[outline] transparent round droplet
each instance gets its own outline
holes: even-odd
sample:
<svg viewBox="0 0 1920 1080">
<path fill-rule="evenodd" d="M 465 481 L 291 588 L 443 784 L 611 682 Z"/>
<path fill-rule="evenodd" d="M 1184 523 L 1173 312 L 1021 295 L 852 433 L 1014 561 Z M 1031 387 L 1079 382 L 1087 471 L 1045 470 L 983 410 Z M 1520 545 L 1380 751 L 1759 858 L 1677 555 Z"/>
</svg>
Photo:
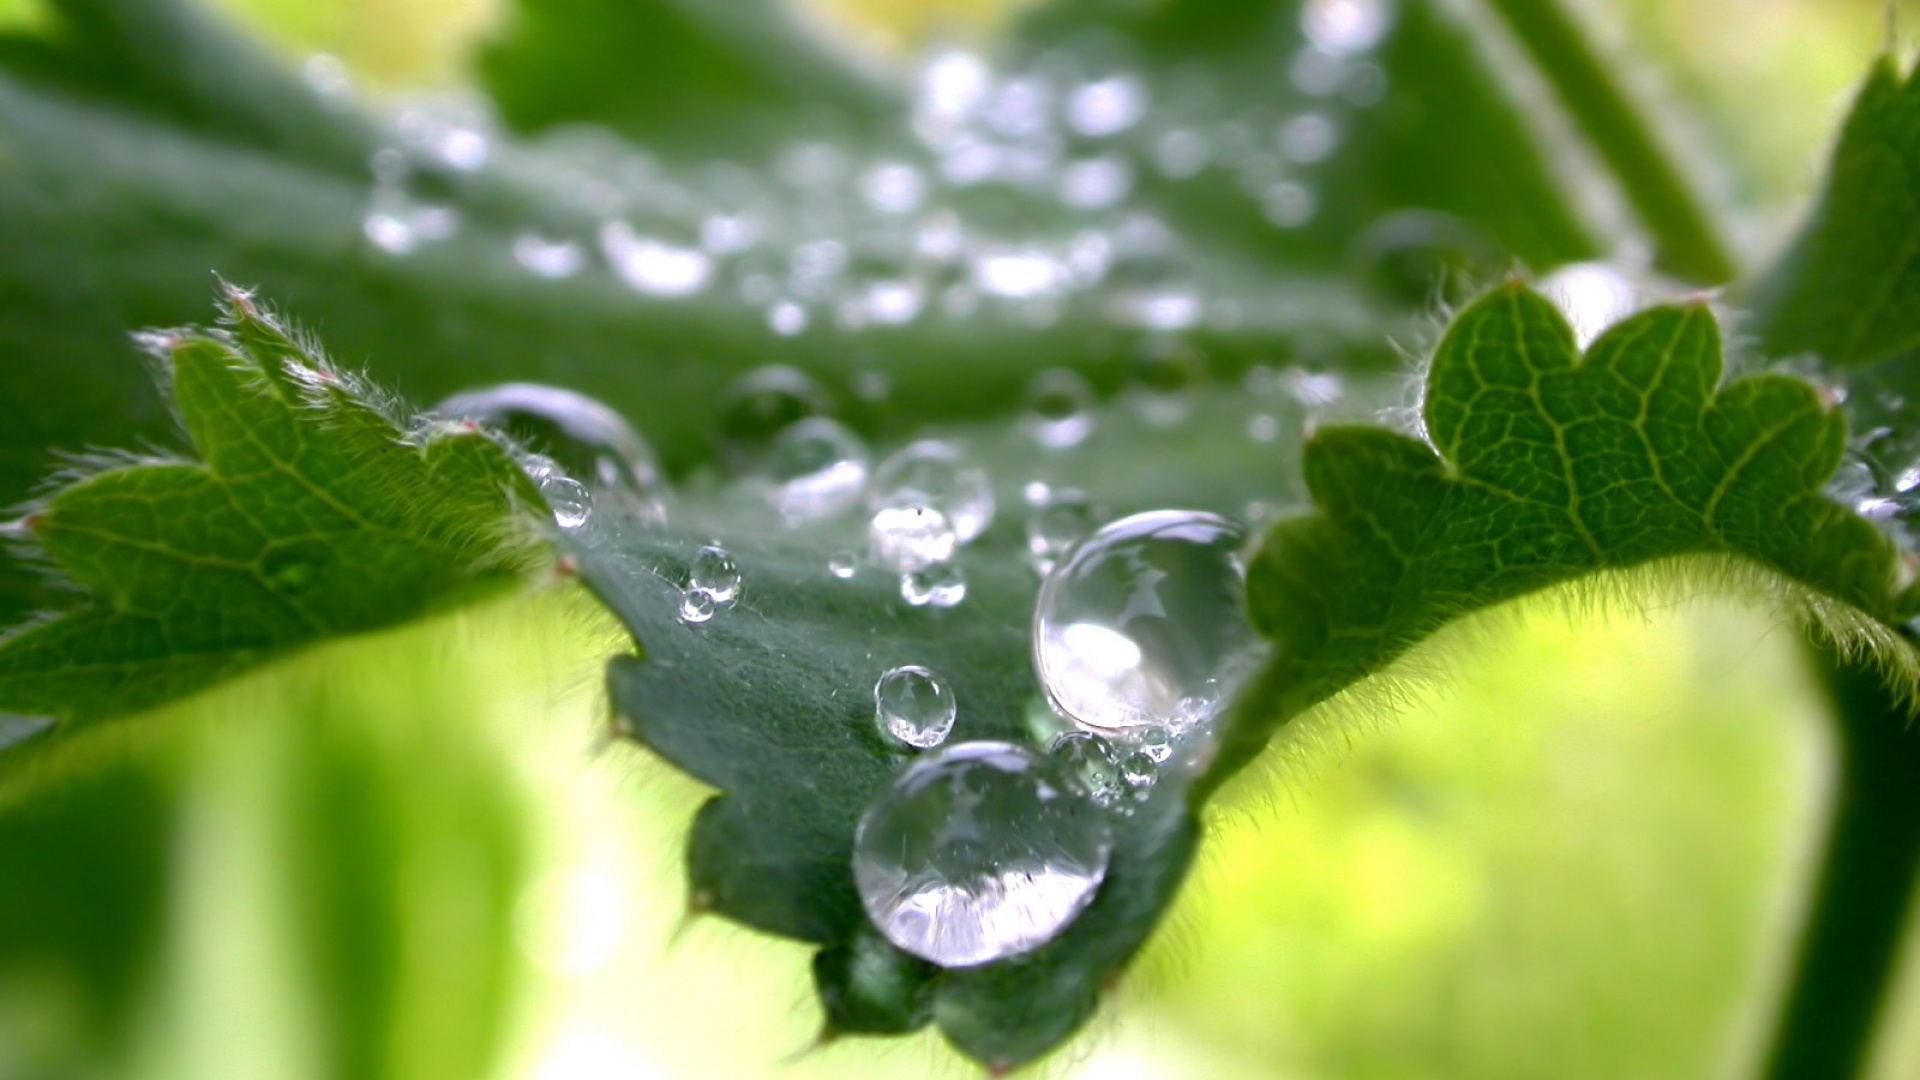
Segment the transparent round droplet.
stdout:
<svg viewBox="0 0 1920 1080">
<path fill-rule="evenodd" d="M 1049 369 L 1036 375 L 1028 386 L 1026 425 L 1033 438 L 1045 447 L 1059 449 L 1075 446 L 1084 441 L 1093 428 L 1093 390 L 1084 377 L 1068 369 Z"/>
<path fill-rule="evenodd" d="M 552 513 L 555 523 L 564 529 L 573 530 L 584 526 L 590 518 L 592 507 L 591 495 L 583 484 L 555 470 L 538 478 L 537 484 Z"/>
<path fill-rule="evenodd" d="M 1026 525 L 1027 548 L 1032 559 L 1045 575 L 1074 546 L 1092 534 L 1100 524 L 1098 508 L 1084 492 L 1072 489 L 1049 489 L 1031 504 Z"/>
<path fill-rule="evenodd" d="M 1206 378 L 1205 362 L 1198 350 L 1178 339 L 1152 338 L 1142 343 L 1134 359 L 1133 381 L 1128 390 L 1128 402 L 1143 421 L 1158 426 L 1172 426 L 1186 419 L 1193 410 L 1197 390 Z"/>
<path fill-rule="evenodd" d="M 946 968 L 972 967 L 1022 953 L 1050 940 L 1089 904 L 1105 875 L 1112 843 L 1107 817 L 1059 781 L 1048 760 L 1021 747 L 1001 742 L 967 742 L 947 747 L 914 761 L 866 810 L 856 830 L 852 871 L 864 908 L 876 927 L 897 947 Z"/>
<path fill-rule="evenodd" d="M 681 622 L 692 625 L 705 623 L 713 617 L 719 606 L 711 594 L 703 590 L 690 588 L 682 590 L 678 613 Z"/>
<path fill-rule="evenodd" d="M 1159 766 L 1150 755 L 1143 751 L 1134 751 L 1125 755 L 1120 764 L 1121 777 L 1127 785 L 1137 793 L 1143 792 L 1154 784 L 1159 774 Z"/>
<path fill-rule="evenodd" d="M 947 517 L 932 506 L 911 504 L 899 506 L 884 506 L 872 515 L 869 525 L 869 544 L 874 560 L 883 567 L 902 572 L 912 572 L 950 559 L 955 550 L 958 535 Z"/>
<path fill-rule="evenodd" d="M 951 526 L 956 542 L 965 544 L 981 534 L 992 522 L 997 504 L 986 470 L 969 463 L 959 445 L 939 439 L 915 440 L 888 457 L 875 472 L 870 504 L 875 511 L 891 507 L 927 507 L 940 513 Z"/>
<path fill-rule="evenodd" d="M 953 691 L 931 671 L 925 667 L 911 665 L 890 669 L 875 683 L 874 692 L 876 722 L 882 731 L 906 745 L 920 749 L 932 748 L 945 741 L 955 722 L 957 706 Z"/>
<path fill-rule="evenodd" d="M 901 596 L 911 605 L 944 608 L 956 606 L 964 600 L 967 590 L 967 583 L 961 570 L 952 563 L 940 563 L 901 575 Z"/>
<path fill-rule="evenodd" d="M 1350 56 L 1370 50 L 1379 44 L 1389 28 L 1392 16 L 1388 0 L 1308 0 L 1301 8 L 1301 29 L 1310 42 L 1320 50 L 1337 57 Z"/>
<path fill-rule="evenodd" d="M 1137 734 L 1149 727 L 1176 727 L 1184 732 L 1211 719 L 1256 655 L 1259 641 L 1244 612 L 1245 572 L 1239 553 L 1247 538 L 1245 530 L 1229 520 L 1203 512 L 1168 510 L 1135 515 L 1106 525 L 1077 547 L 1045 579 L 1035 608 L 1033 635 L 1036 670 L 1051 704 L 1061 715 L 1088 730 Z"/>
<path fill-rule="evenodd" d="M 1049 749 L 1049 754 L 1059 766 L 1066 780 L 1097 805 L 1111 808 L 1126 794 L 1127 785 L 1121 773 L 1120 753 L 1110 741 L 1100 735 L 1083 731 L 1071 731 L 1056 737 Z"/>
<path fill-rule="evenodd" d="M 1137 740 L 1138 749 L 1156 764 L 1164 764 L 1171 758 L 1173 751 L 1173 735 L 1166 727 L 1152 726 L 1139 733 Z"/>
<path fill-rule="evenodd" d="M 431 410 L 435 415 L 480 423 L 512 436 L 527 448 L 553 461 L 559 469 L 570 475 L 589 478 L 602 487 L 625 490 L 655 501 L 666 493 L 666 480 L 651 445 L 615 410 L 597 399 L 562 387 L 529 383 L 509 383 L 468 390 L 443 400 Z"/>
<path fill-rule="evenodd" d="M 846 580 L 855 577 L 858 571 L 860 559 L 857 553 L 849 551 L 837 552 L 830 556 L 827 564 L 829 573 L 836 578 Z"/>
<path fill-rule="evenodd" d="M 778 434 L 802 420 L 832 412 L 832 400 L 808 375 L 794 368 L 783 366 L 762 366 L 740 377 L 727 389 L 716 424 L 722 452 L 737 471 L 755 465 Z"/>
<path fill-rule="evenodd" d="M 742 583 L 742 577 L 734 557 L 719 545 L 705 545 L 695 555 L 689 564 L 686 589 L 704 592 L 720 605 L 728 604 L 737 597 Z"/>
<path fill-rule="evenodd" d="M 779 434 L 768 446 L 763 469 L 770 484 L 770 499 L 783 517 L 795 523 L 821 520 L 842 514 L 859 503 L 868 478 L 869 462 L 865 445 L 853 432 L 832 419 L 813 417 L 798 422 Z"/>
</svg>

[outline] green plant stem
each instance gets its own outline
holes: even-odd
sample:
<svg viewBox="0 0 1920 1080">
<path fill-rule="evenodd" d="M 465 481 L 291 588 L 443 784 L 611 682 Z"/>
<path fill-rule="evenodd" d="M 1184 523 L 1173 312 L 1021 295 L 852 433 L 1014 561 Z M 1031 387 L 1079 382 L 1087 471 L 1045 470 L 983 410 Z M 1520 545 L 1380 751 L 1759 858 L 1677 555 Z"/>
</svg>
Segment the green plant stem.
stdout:
<svg viewBox="0 0 1920 1080">
<path fill-rule="evenodd" d="M 1656 243 L 1659 268 L 1700 285 L 1721 284 L 1737 275 L 1734 261 L 1721 239 L 1706 204 L 1617 79 L 1615 68 L 1599 55 L 1560 0 L 1487 0 L 1517 37 L 1588 140 L 1610 168 L 1633 209 Z"/>
<path fill-rule="evenodd" d="M 1829 691 L 1837 727 L 1837 776 L 1825 853 L 1792 979 L 1762 1076 L 1769 1080 L 1840 1080 L 1865 1076 L 1877 1024 L 1893 986 L 1903 931 L 1920 867 L 1920 733 L 1913 728 L 1910 707 L 1891 692 L 1870 662 L 1842 660 L 1828 644 L 1814 646 L 1818 671 Z"/>
</svg>

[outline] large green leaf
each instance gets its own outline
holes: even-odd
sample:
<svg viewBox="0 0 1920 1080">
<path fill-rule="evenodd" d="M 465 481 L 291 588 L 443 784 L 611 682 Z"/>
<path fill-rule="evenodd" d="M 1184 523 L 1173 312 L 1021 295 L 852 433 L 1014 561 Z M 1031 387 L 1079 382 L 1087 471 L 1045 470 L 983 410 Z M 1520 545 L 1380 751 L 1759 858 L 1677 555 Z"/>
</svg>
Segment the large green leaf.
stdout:
<svg viewBox="0 0 1920 1080">
<path fill-rule="evenodd" d="M 1911 679 L 1913 652 L 1892 630 L 1920 610 L 1911 563 L 1878 528 L 1822 494 L 1846 447 L 1846 422 L 1833 403 L 1804 381 L 1782 375 L 1751 375 L 1724 383 L 1717 318 L 1705 303 L 1655 308 L 1612 327 L 1581 358 L 1567 323 L 1548 302 L 1514 283 L 1492 292 L 1457 317 L 1432 360 L 1423 408 L 1428 442 L 1376 428 L 1334 426 L 1318 432 L 1303 450 L 1305 475 L 1319 512 L 1275 525 L 1250 571 L 1249 602 L 1256 624 L 1275 644 L 1273 661 L 1242 701 L 1221 777 L 1256 753 L 1276 727 L 1392 660 L 1455 618 L 1558 583 L 1680 556 L 1728 558 L 1722 577 L 1762 581 L 1855 648 L 1871 642 L 1889 671 Z"/>
<path fill-rule="evenodd" d="M 195 457 L 125 456 L 83 465 L 74 480 L 34 504 L 12 528 L 84 592 L 78 608 L 26 625 L 0 639 L 0 706 L 19 714 L 58 716 L 64 730 L 189 693 L 304 643 L 406 621 L 512 581 L 529 562 L 528 538 L 516 535 L 514 506 L 539 504 L 539 495 L 501 444 L 471 426 L 413 425 L 410 431 L 362 382 L 339 371 L 236 288 L 227 290 L 225 332 L 169 331 L 147 336 Z"/>
<path fill-rule="evenodd" d="M 1092 909 L 1038 951 L 973 969 L 943 970 L 903 956 L 877 937 L 862 915 L 850 870 L 854 822 L 908 758 L 873 726 L 870 686 L 882 671 L 905 662 L 930 666 L 954 686 L 962 711 L 953 739 L 1004 739 L 1042 746 L 1058 723 L 1039 702 L 1029 654 L 1034 582 L 1021 565 L 1019 537 L 998 525 L 960 560 L 970 583 L 966 601 L 952 611 L 908 608 L 886 574 L 838 580 L 826 565 L 844 535 L 785 529 L 696 508 L 671 531 L 606 523 L 580 540 L 585 579 L 633 631 L 642 655 L 615 661 L 608 681 L 626 733 L 722 792 L 697 816 L 687 859 L 695 907 L 824 947 L 815 968 L 831 1031 L 895 1034 L 934 1022 L 960 1050 L 993 1068 L 1019 1064 L 1048 1051 L 1083 1023 L 1161 917 L 1191 859 L 1205 797 L 1252 758 L 1284 721 L 1374 674 L 1452 620 L 1559 583 L 1685 555 L 1720 559 L 1685 571 L 1701 581 L 1762 577 L 1899 668 L 1908 650 L 1889 629 L 1920 608 L 1891 543 L 1876 527 L 1820 494 L 1845 445 L 1845 421 L 1808 383 L 1767 374 L 1722 385 L 1717 317 L 1703 304 L 1655 308 L 1613 327 L 1581 358 L 1566 320 L 1543 298 L 1513 283 L 1477 300 L 1454 321 L 1425 376 L 1424 424 L 1434 443 L 1374 426 L 1324 425 L 1305 443 L 1304 472 L 1316 508 L 1274 525 L 1249 573 L 1249 611 L 1273 645 L 1273 660 L 1235 701 L 1214 767 L 1196 778 L 1170 773 L 1141 812 L 1119 822 L 1115 861 Z M 1289 504 L 1291 457 L 1264 446 L 1257 472 L 1240 427 L 1212 414 L 1193 420 L 1172 443 L 1125 433 L 1088 453 L 1108 478 L 1154 473 L 1150 460 L 1175 453 L 1165 471 L 1185 486 L 1110 481 L 1118 510 L 1177 505 L 1236 512 L 1247 497 Z M 705 624 L 681 624 L 677 611 L 692 552 L 715 535 L 735 553 L 746 579 L 740 604 Z M 1010 488 L 1048 461 L 984 452 Z"/>
<path fill-rule="evenodd" d="M 1895 58 L 1885 57 L 1875 65 L 1858 94 L 1834 148 L 1823 191 L 1790 248 L 1754 288 L 1751 302 L 1761 346 L 1774 357 L 1810 353 L 1834 368 L 1855 368 L 1873 364 L 1920 344 L 1920 78 L 1901 74 Z"/>
</svg>

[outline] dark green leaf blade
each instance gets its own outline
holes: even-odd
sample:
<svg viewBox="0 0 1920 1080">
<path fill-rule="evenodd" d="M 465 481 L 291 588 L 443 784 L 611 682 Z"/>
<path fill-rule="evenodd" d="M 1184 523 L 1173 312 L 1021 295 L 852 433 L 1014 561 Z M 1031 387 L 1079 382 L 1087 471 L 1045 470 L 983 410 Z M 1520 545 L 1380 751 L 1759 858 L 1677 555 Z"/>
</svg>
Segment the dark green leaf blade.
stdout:
<svg viewBox="0 0 1920 1080">
<path fill-rule="evenodd" d="M 1855 368 L 1873 364 L 1920 344 L 1920 81 L 1911 70 L 1903 76 L 1894 57 L 1885 57 L 1875 65 L 1858 94 L 1835 146 L 1822 192 L 1792 245 L 1754 287 L 1749 303 L 1755 312 L 1754 329 L 1764 350 L 1775 357 L 1811 353 L 1833 368 Z"/>
<path fill-rule="evenodd" d="M 173 332 L 148 336 L 197 459 L 129 458 L 108 462 L 32 505 L 15 529 L 86 594 L 81 607 L 18 629 L 0 641 L 0 708 L 62 717 L 61 731 L 184 695 L 303 643 L 403 622 L 510 582 L 527 568 L 534 546 L 515 524 L 514 505 L 537 505 L 540 497 L 503 447 L 476 428 L 431 424 L 407 432 L 360 380 L 339 371 L 240 291 L 228 290 L 226 332 Z"/>
<path fill-rule="evenodd" d="M 1459 616 L 1586 575 L 1690 554 L 1727 557 L 1727 577 L 1763 580 L 1834 631 L 1876 647 L 1891 669 L 1912 672 L 1911 650 L 1890 630 L 1920 608 L 1911 570 L 1880 530 L 1821 494 L 1845 449 L 1845 420 L 1813 386 L 1785 375 L 1752 375 L 1722 385 L 1718 320 L 1704 303 L 1654 308 L 1614 326 L 1581 359 L 1567 323 L 1548 302 L 1515 282 L 1495 290 L 1459 315 L 1437 350 L 1428 376 L 1424 415 L 1432 444 L 1381 429 L 1337 426 L 1320 431 L 1304 449 L 1304 471 L 1319 512 L 1275 525 L 1249 572 L 1249 604 L 1256 623 L 1275 644 L 1274 660 L 1242 698 L 1216 781 L 1253 756 L 1280 724 L 1376 670 Z"/>
</svg>

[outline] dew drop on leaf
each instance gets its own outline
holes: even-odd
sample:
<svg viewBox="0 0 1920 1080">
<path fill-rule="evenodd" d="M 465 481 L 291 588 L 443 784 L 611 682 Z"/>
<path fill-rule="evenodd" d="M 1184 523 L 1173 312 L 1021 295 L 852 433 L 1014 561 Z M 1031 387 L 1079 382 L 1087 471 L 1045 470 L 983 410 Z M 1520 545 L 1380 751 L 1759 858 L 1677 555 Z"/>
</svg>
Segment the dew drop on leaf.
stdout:
<svg viewBox="0 0 1920 1080">
<path fill-rule="evenodd" d="M 764 467 L 771 502 L 784 518 L 795 524 L 828 519 L 849 510 L 858 503 L 868 481 L 869 459 L 865 445 L 854 433 L 836 421 L 823 417 L 812 417 L 796 423 L 776 436 L 767 448 Z"/>
<path fill-rule="evenodd" d="M 964 575 L 958 567 L 950 563 L 939 563 L 902 575 L 900 583 L 902 596 L 910 605 L 943 608 L 958 606 L 965 599 L 968 586 Z"/>
<path fill-rule="evenodd" d="M 1084 441 L 1093 428 L 1093 391 L 1083 376 L 1068 369 L 1050 369 L 1037 374 L 1030 382 L 1027 393 L 1026 427 L 1036 441 L 1047 448 L 1060 449 L 1074 446 Z"/>
<path fill-rule="evenodd" d="M 615 410 L 597 399 L 562 387 L 530 383 L 507 383 L 468 390 L 443 400 L 430 411 L 439 416 L 475 421 L 504 432 L 553 462 L 558 469 L 572 476 L 589 477 L 601 487 L 627 491 L 655 503 L 666 494 L 666 480 L 651 445 Z"/>
<path fill-rule="evenodd" d="M 557 471 L 550 471 L 537 478 L 538 487 L 552 513 L 555 523 L 564 529 L 572 530 L 585 526 L 591 514 L 592 500 L 587 488 L 578 481 Z"/>
<path fill-rule="evenodd" d="M 1037 492 L 1031 503 L 1026 528 L 1027 547 L 1033 563 L 1044 576 L 1075 545 L 1092 534 L 1100 523 L 1100 513 L 1086 493 L 1073 489 L 1047 489 Z"/>
<path fill-rule="evenodd" d="M 700 589 L 687 588 L 682 590 L 678 613 L 681 622 L 691 625 L 701 624 L 710 620 L 719 608 L 712 594 Z"/>
<path fill-rule="evenodd" d="M 885 506 L 874 513 L 869 524 L 869 544 L 874 560 L 882 566 L 905 574 L 951 559 L 955 549 L 957 534 L 949 519 L 939 510 L 927 505 L 910 503 L 905 505 Z"/>
<path fill-rule="evenodd" d="M 891 507 L 925 507 L 940 513 L 951 526 L 956 542 L 964 544 L 979 536 L 993 520 L 997 503 L 986 470 L 969 463 L 957 444 L 937 439 L 922 439 L 909 443 L 883 461 L 875 473 L 870 505 L 875 511 Z"/>
<path fill-rule="evenodd" d="M 883 732 L 902 743 L 918 749 L 929 749 L 945 741 L 955 722 L 957 706 L 953 691 L 929 669 L 915 665 L 895 667 L 882 675 L 874 687 L 875 721 Z"/>
<path fill-rule="evenodd" d="M 1108 524 L 1081 544 L 1045 578 L 1032 622 L 1036 671 L 1052 707 L 1084 730 L 1136 734 L 1143 728 L 1173 726 L 1184 732 L 1211 720 L 1257 653 L 1258 639 L 1244 612 L 1245 570 L 1239 553 L 1247 538 L 1245 530 L 1227 519 L 1201 512 L 1170 510 L 1139 514 Z"/>
<path fill-rule="evenodd" d="M 1135 358 L 1133 383 L 1128 390 L 1128 402 L 1143 421 L 1156 426 L 1174 426 L 1188 418 L 1194 409 L 1196 390 L 1206 378 L 1205 360 L 1198 350 L 1176 338 L 1154 337 L 1142 342 Z"/>
<path fill-rule="evenodd" d="M 866 808 L 856 832 L 853 871 L 864 909 L 884 936 L 904 951 L 949 968 L 976 966 L 1025 952 L 1051 939 L 1088 905 L 1105 875 L 1111 850 L 1111 829 L 1106 817 L 1056 777 L 1048 760 L 1019 746 L 997 742 L 966 742 L 946 747 L 914 762 Z"/>
<path fill-rule="evenodd" d="M 704 592 L 718 605 L 730 604 L 738 596 L 742 582 L 742 576 L 734 557 L 721 546 L 709 544 L 699 550 L 689 564 L 686 590 Z"/>
<path fill-rule="evenodd" d="M 744 470 L 759 460 L 776 436 L 800 421 L 832 412 L 832 400 L 809 375 L 788 366 L 765 366 L 750 371 L 731 384 L 724 395 L 716 429 L 723 453 L 735 470 Z"/>
<path fill-rule="evenodd" d="M 1059 766 L 1066 780 L 1097 805 L 1103 807 L 1113 807 L 1128 789 L 1121 774 L 1119 750 L 1103 736 L 1090 732 L 1076 730 L 1064 733 L 1054 739 L 1048 753 Z"/>
</svg>

